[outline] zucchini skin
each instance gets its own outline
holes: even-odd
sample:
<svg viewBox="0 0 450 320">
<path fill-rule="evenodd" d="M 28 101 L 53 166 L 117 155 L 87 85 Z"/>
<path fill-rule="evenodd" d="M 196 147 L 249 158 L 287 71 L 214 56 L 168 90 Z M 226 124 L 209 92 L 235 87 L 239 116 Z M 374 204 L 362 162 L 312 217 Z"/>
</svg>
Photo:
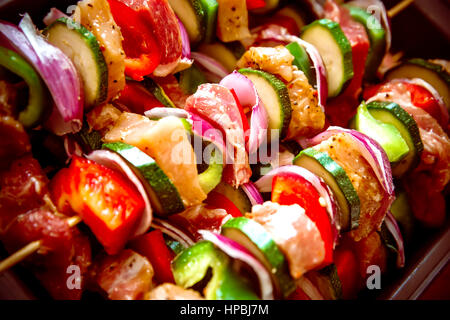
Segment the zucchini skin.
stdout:
<svg viewBox="0 0 450 320">
<path fill-rule="evenodd" d="M 281 112 L 282 122 L 281 120 L 282 125 L 280 129 L 280 139 L 283 139 L 287 134 L 292 115 L 292 109 L 288 91 L 286 85 L 280 80 L 275 76 L 271 74 L 264 71 L 249 68 L 239 69 L 239 72 L 245 75 L 255 75 L 262 78 L 269 83 L 276 93 L 278 98 L 279 103 L 282 108 Z"/>
<path fill-rule="evenodd" d="M 149 156 L 136 147 L 127 144 L 122 142 L 103 143 L 102 148 L 116 152 L 121 156 L 140 172 L 143 178 L 147 181 L 159 203 L 157 210 L 160 215 L 165 216 L 183 211 L 185 209 L 181 198 L 176 188 L 170 180 L 154 160 Z M 150 200 L 154 200 L 154 196 L 150 196 Z"/>
<path fill-rule="evenodd" d="M 302 39 L 306 33 L 313 28 L 319 27 L 324 29 L 328 31 L 333 38 L 337 45 L 340 51 L 342 58 L 343 75 L 342 80 L 337 89 L 333 92 L 329 92 L 329 98 L 335 97 L 347 87 L 354 75 L 353 66 L 353 61 L 352 48 L 350 43 L 338 23 L 328 19 L 321 19 L 315 21 L 308 25 L 303 28 L 302 33 Z"/>
<path fill-rule="evenodd" d="M 94 106 L 106 101 L 108 93 L 108 68 L 103 54 L 101 50 L 98 42 L 96 37 L 87 29 L 82 25 L 76 22 L 69 18 L 63 17 L 58 19 L 50 25 L 44 30 L 44 34 L 48 36 L 48 35 L 52 28 L 58 25 L 64 24 L 66 27 L 74 32 L 77 32 L 84 40 L 91 50 L 91 52 L 93 55 L 93 59 L 96 61 L 97 71 L 99 77 L 99 85 L 97 89 L 97 95 L 94 101 L 90 102 L 86 102 L 87 107 Z"/>
<path fill-rule="evenodd" d="M 393 102 L 388 102 L 374 101 L 367 104 L 367 107 L 370 113 L 376 118 L 378 117 L 373 113 L 380 112 L 389 112 L 391 116 L 403 124 L 403 125 L 408 132 L 408 134 L 414 146 L 416 155 L 408 168 L 404 169 L 405 168 L 400 167 L 401 161 L 399 163 L 393 164 L 392 172 L 394 176 L 399 177 L 403 175 L 406 172 L 413 169 L 419 164 L 421 155 L 424 148 L 423 143 L 421 139 L 419 130 L 417 125 L 414 119 L 404 110 L 398 104 Z M 400 130 L 401 133 L 403 130 Z M 383 120 L 377 119 L 381 121 Z"/>
<path fill-rule="evenodd" d="M 344 169 L 331 158 L 327 153 L 318 151 L 312 148 L 308 148 L 300 152 L 293 160 L 293 164 L 299 165 L 298 162 L 301 157 L 308 157 L 313 159 L 313 161 L 317 161 L 333 178 L 344 196 L 346 200 L 349 211 L 349 227 L 342 226 L 342 231 L 348 231 L 356 229 L 359 227 L 360 210 L 360 199 L 352 183 Z"/>
<path fill-rule="evenodd" d="M 366 63 L 364 75 L 364 79 L 371 81 L 375 81 L 377 78 L 376 74 L 379 67 L 380 66 L 385 54 L 387 45 L 386 42 L 386 32 L 379 21 L 372 15 L 363 9 L 361 8 L 349 5 L 345 5 L 346 8 L 349 9 L 350 14 L 353 19 L 363 25 L 369 37 L 370 43 L 370 48 Z M 377 28 L 369 27 L 369 19 L 374 19 L 377 26 Z"/>
<path fill-rule="evenodd" d="M 268 232 L 258 223 L 250 219 L 243 217 L 239 217 L 228 220 L 222 227 L 222 234 L 227 236 L 227 230 L 234 229 L 246 236 L 261 252 L 267 260 L 271 267 L 272 268 L 271 273 L 279 279 L 280 288 L 284 296 L 286 297 L 295 290 L 295 283 L 290 275 L 288 261 Z"/>
</svg>

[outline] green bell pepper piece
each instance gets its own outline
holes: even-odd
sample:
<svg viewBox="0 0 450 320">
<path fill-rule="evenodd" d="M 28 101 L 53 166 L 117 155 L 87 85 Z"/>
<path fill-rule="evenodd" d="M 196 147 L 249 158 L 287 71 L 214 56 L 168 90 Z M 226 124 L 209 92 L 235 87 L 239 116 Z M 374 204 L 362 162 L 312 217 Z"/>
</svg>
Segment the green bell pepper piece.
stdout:
<svg viewBox="0 0 450 320">
<path fill-rule="evenodd" d="M 28 104 L 19 114 L 18 119 L 25 127 L 30 128 L 36 126 L 42 118 L 44 114 L 47 101 L 45 85 L 44 84 L 40 77 L 29 63 L 18 54 L 10 50 L 0 46 L 0 65 L 23 79 L 29 87 L 29 95 Z"/>
<path fill-rule="evenodd" d="M 204 279 L 209 269 L 212 271 L 212 276 L 204 290 L 205 298 L 213 300 L 254 300 L 259 299 L 257 295 L 250 286 L 248 279 L 239 275 L 232 268 L 230 258 L 224 253 L 218 249 L 210 241 L 201 241 L 190 247 L 185 250 L 174 259 L 172 266 L 173 273 L 176 284 L 184 288 L 190 288 Z"/>
</svg>

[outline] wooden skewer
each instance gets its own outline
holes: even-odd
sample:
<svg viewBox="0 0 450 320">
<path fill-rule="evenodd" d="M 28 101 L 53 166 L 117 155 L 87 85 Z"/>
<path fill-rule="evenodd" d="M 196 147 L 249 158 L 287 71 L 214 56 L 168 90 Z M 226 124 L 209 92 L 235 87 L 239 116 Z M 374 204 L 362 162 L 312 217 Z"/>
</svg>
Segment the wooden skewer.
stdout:
<svg viewBox="0 0 450 320">
<path fill-rule="evenodd" d="M 7 258 L 0 262 L 0 274 L 6 270 L 7 270 L 37 251 L 42 246 L 42 240 L 37 240 L 30 243 Z M 78 216 L 74 216 L 66 220 L 69 226 L 72 227 L 78 224 L 82 219 Z"/>
<path fill-rule="evenodd" d="M 388 17 L 391 19 L 394 17 L 410 5 L 415 1 L 413 0 L 403 0 L 396 5 L 387 12 Z"/>
</svg>

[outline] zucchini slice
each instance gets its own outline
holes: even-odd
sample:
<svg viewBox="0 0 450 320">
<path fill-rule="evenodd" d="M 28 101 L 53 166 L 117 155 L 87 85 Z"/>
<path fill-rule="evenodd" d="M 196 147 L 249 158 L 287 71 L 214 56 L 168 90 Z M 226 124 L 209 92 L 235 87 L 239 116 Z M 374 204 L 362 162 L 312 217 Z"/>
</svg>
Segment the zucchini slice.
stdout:
<svg viewBox="0 0 450 320">
<path fill-rule="evenodd" d="M 263 103 L 269 118 L 268 130 L 279 130 L 279 134 L 281 139 L 285 137 L 287 133 L 291 118 L 292 110 L 291 104 L 287 88 L 283 82 L 273 75 L 264 71 L 245 68 L 238 71 L 246 76 L 253 83 L 260 98 Z"/>
<path fill-rule="evenodd" d="M 85 103 L 86 107 L 91 107 L 97 105 L 106 100 L 108 91 L 108 72 L 107 65 L 96 38 L 91 32 L 81 25 L 68 18 L 63 17 L 54 22 L 43 31 L 49 42 L 63 51 L 71 60 L 74 64 L 82 80 L 85 94 Z"/>
<path fill-rule="evenodd" d="M 340 213 L 339 222 L 342 231 L 348 231 L 352 229 L 356 229 L 359 225 L 360 205 L 360 201 L 357 193 L 351 181 L 342 167 L 337 164 L 327 153 L 320 152 L 312 148 L 308 148 L 300 152 L 293 161 L 294 164 L 305 168 L 322 178 L 332 190 L 338 204 Z"/>
<path fill-rule="evenodd" d="M 418 58 L 408 60 L 401 65 L 389 71 L 385 77 L 389 80 L 400 78 L 408 78 L 406 79 L 419 78 L 427 82 L 435 88 L 443 99 L 448 109 L 450 110 L 450 74 L 440 65 Z"/>
<path fill-rule="evenodd" d="M 356 21 L 363 25 L 365 28 L 370 41 L 370 48 L 366 62 L 364 78 L 371 81 L 376 80 L 377 71 L 384 57 L 386 49 L 386 32 L 377 18 L 365 10 L 359 7 L 349 5 L 345 5 L 349 10 L 351 17 Z"/>
<path fill-rule="evenodd" d="M 250 219 L 243 217 L 229 219 L 222 227 L 222 234 L 227 237 L 239 243 L 250 251 L 267 269 L 271 275 L 272 279 L 278 290 L 286 298 L 295 288 L 295 283 L 290 274 L 288 261 L 271 236 L 260 224 Z"/>
<path fill-rule="evenodd" d="M 339 24 L 328 19 L 320 19 L 304 27 L 301 38 L 315 46 L 319 52 L 324 62 L 328 75 L 328 89 L 329 97 L 336 97 L 343 89 L 348 82 L 352 79 L 354 74 L 353 70 L 352 49 L 349 41 L 340 27 Z"/>
<path fill-rule="evenodd" d="M 233 188 L 232 186 L 224 182 L 220 182 L 216 187 L 214 191 L 219 193 L 223 195 L 235 204 L 238 209 L 240 210 L 243 215 L 248 212 L 251 212 L 252 205 L 248 197 L 241 187 L 237 189 Z"/>
<path fill-rule="evenodd" d="M 236 56 L 232 49 L 219 42 L 209 44 L 202 44 L 198 47 L 198 51 L 207 55 L 221 63 L 229 72 L 232 72 L 236 67 L 237 62 L 239 57 Z"/>
<path fill-rule="evenodd" d="M 423 146 L 418 127 L 414 119 L 404 110 L 397 104 L 392 102 L 387 102 L 373 101 L 366 106 L 372 116 L 379 121 L 395 126 L 408 146 L 409 150 L 408 154 L 399 162 L 393 164 L 392 172 L 395 178 L 400 178 L 405 173 L 415 167 L 419 163 L 421 154 L 423 150 Z"/>
<path fill-rule="evenodd" d="M 169 4 L 177 16 L 183 24 L 188 34 L 191 43 L 195 44 L 199 42 L 204 38 L 205 34 L 205 27 L 204 23 L 205 13 L 200 0 L 169 0 Z"/>
<path fill-rule="evenodd" d="M 152 205 L 155 209 L 156 212 L 163 216 L 180 212 L 184 210 L 183 202 L 175 186 L 158 165 L 152 158 L 138 148 L 122 142 L 114 142 L 103 144 L 102 149 L 108 149 L 117 153 L 130 163 L 142 176 L 148 183 L 149 187 L 147 190 Z"/>
<path fill-rule="evenodd" d="M 342 285 L 338 275 L 336 265 L 332 264 L 322 269 L 315 271 L 311 271 L 305 274 L 305 275 L 317 288 L 323 297 L 327 300 L 337 300 L 342 299 Z"/>
</svg>

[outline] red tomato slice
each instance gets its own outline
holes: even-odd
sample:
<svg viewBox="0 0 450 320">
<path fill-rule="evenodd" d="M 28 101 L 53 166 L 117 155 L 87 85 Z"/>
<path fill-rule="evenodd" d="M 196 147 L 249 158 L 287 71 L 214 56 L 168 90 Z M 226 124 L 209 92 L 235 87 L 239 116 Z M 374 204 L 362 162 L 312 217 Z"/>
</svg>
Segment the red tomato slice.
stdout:
<svg viewBox="0 0 450 320">
<path fill-rule="evenodd" d="M 321 206 L 319 200 L 320 196 L 319 194 L 312 184 L 302 177 L 287 173 L 281 173 L 275 176 L 272 183 L 272 202 L 276 202 L 283 205 L 288 205 L 297 204 L 304 208 L 306 214 L 316 225 L 319 230 L 325 245 L 325 255 L 323 263 L 317 268 L 319 269 L 328 265 L 333 262 L 333 239 L 331 225 L 328 214 L 325 208 Z"/>
</svg>

